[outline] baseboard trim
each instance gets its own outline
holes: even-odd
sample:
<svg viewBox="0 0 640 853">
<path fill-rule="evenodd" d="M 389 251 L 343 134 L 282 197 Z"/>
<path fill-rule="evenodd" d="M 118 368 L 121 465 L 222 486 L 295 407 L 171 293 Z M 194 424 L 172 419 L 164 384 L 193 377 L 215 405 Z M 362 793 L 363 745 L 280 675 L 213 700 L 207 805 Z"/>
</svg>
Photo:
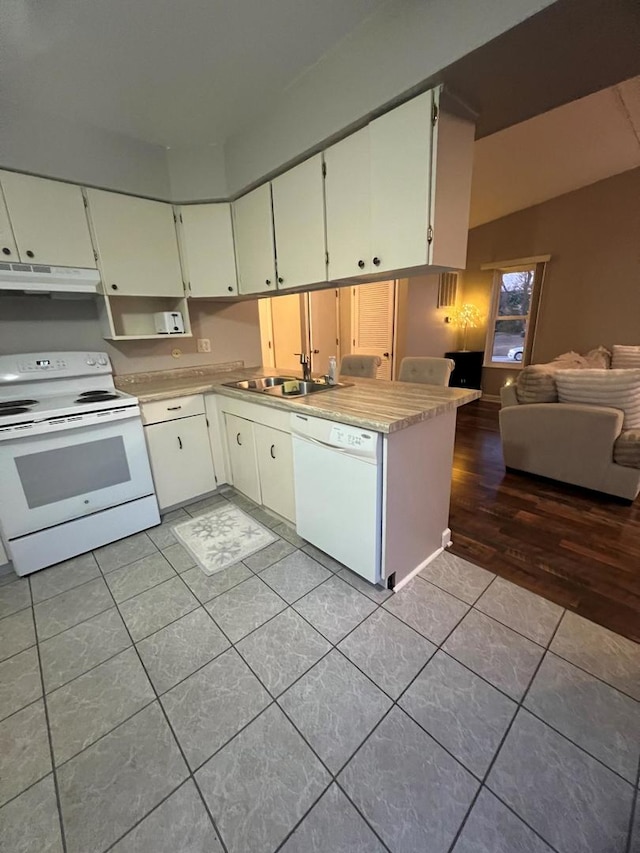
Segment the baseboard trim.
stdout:
<svg viewBox="0 0 640 853">
<path fill-rule="evenodd" d="M 447 548 L 451 545 L 451 532 L 448 527 L 443 533 L 442 539 L 443 543 L 443 546 L 438 548 L 428 557 L 423 561 L 406 576 L 397 583 L 393 590 L 394 593 L 399 591 L 405 586 L 428 565 Z"/>
<path fill-rule="evenodd" d="M 499 395 L 495 395 L 482 393 L 481 398 L 483 400 L 485 400 L 491 402 L 497 402 L 497 403 L 501 402 L 501 399 Z"/>
</svg>

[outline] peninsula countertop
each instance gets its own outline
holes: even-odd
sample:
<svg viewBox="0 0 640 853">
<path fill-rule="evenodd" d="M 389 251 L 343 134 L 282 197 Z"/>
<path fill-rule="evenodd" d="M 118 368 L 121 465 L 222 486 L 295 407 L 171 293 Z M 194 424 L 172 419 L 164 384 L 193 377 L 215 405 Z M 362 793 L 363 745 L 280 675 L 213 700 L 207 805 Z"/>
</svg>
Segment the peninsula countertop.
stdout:
<svg viewBox="0 0 640 853">
<path fill-rule="evenodd" d="M 225 383 L 271 375 L 301 376 L 295 371 L 278 371 L 274 369 L 236 367 L 232 364 L 198 368 L 191 368 L 116 376 L 115 381 L 118 388 L 136 396 L 142 403 L 168 399 L 184 395 L 214 393 L 273 408 L 315 416 L 388 434 L 443 414 L 480 397 L 481 391 L 474 389 L 453 388 L 373 379 L 341 377 L 340 381 L 351 383 L 349 387 L 334 389 L 296 398 L 285 398 L 226 387 Z"/>
</svg>

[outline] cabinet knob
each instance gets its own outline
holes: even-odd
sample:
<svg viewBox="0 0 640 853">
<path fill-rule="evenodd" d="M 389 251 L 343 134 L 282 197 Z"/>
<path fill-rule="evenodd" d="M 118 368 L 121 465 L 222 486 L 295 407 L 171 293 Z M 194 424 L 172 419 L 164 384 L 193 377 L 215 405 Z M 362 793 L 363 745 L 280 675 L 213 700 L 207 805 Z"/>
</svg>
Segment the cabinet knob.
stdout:
<svg viewBox="0 0 640 853">
<path fill-rule="evenodd" d="M 284 283 L 284 279 L 282 277 L 278 277 L 278 283 L 280 284 Z"/>
<path fill-rule="evenodd" d="M 373 263 L 375 266 L 379 266 L 381 263 L 381 262 L 380 258 L 376 257 L 373 258 Z"/>
<path fill-rule="evenodd" d="M 236 441 L 239 446 L 242 446 L 242 443 L 240 439 L 240 432 L 238 432 L 236 436 Z"/>
<path fill-rule="evenodd" d="M 32 258 L 34 258 L 34 252 L 31 250 L 27 250 L 26 253 L 27 257 Z"/>
<path fill-rule="evenodd" d="M 269 286 L 271 285 L 271 281 L 270 279 L 266 279 L 265 282 L 266 285 Z"/>
<path fill-rule="evenodd" d="M 4 255 L 9 255 L 11 254 L 11 250 L 7 247 L 3 247 L 2 251 Z"/>
<path fill-rule="evenodd" d="M 358 266 L 360 269 L 364 269 L 365 265 L 365 261 L 362 259 L 361 258 L 358 262 Z"/>
<path fill-rule="evenodd" d="M 118 289 L 118 285 L 114 283 L 112 284 L 111 285 L 111 289 L 115 291 L 116 290 Z"/>
<path fill-rule="evenodd" d="M 276 457 L 275 452 L 275 445 L 272 444 L 270 450 L 270 452 L 271 458 L 275 460 Z"/>
<path fill-rule="evenodd" d="M 229 292 L 233 292 L 233 288 L 232 286 L 228 286 L 228 288 L 227 288 Z"/>
</svg>

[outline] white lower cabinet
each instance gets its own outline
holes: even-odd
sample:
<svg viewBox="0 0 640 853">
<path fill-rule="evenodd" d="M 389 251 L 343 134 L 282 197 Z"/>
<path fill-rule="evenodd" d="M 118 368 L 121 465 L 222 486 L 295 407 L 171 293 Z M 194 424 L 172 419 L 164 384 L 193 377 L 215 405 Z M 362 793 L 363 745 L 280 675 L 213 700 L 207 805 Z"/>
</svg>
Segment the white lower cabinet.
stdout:
<svg viewBox="0 0 640 853">
<path fill-rule="evenodd" d="M 170 420 L 145 426 L 145 433 L 157 498 L 161 510 L 189 500 L 212 491 L 216 488 L 215 473 L 212 459 L 206 418 L 203 413 L 193 416 Z"/>
<path fill-rule="evenodd" d="M 224 416 L 231 475 L 234 487 L 256 503 L 261 503 L 261 493 L 254 433 L 254 425 L 251 421 L 225 412 Z"/>
<path fill-rule="evenodd" d="M 262 504 L 288 520 L 295 521 L 295 500 L 292 444 L 291 435 L 271 427 L 256 423 L 254 429 L 256 451 L 262 498 Z"/>
</svg>

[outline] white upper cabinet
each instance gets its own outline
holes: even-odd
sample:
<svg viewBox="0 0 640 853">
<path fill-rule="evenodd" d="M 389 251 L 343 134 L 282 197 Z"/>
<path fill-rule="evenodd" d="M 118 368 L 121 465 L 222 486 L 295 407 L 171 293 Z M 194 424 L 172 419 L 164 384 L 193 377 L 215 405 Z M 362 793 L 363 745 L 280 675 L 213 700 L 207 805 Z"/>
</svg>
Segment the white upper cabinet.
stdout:
<svg viewBox="0 0 640 853">
<path fill-rule="evenodd" d="M 440 93 L 437 89 L 434 93 L 434 101 L 439 111 L 433 134 L 433 152 L 431 182 L 431 211 L 432 239 L 430 245 L 429 263 L 434 266 L 462 269 L 466 268 L 473 161 L 473 150 L 475 135 L 475 124 L 439 108 Z"/>
<path fill-rule="evenodd" d="M 2 171 L 0 178 L 20 262 L 60 266 L 95 268 L 96 264 L 81 188 L 73 185 L 16 173 Z M 12 255 L 12 260 L 19 259 Z"/>
<path fill-rule="evenodd" d="M 273 211 L 278 281 L 278 288 L 283 289 L 323 282 L 327 280 L 324 199 L 324 193 L 321 155 L 316 155 L 281 175 L 272 182 Z"/>
<path fill-rule="evenodd" d="M 231 209 L 230 203 L 217 203 L 184 206 L 180 208 L 180 229 L 183 269 L 189 295 L 195 297 L 216 297 L 236 295 L 238 291 Z"/>
<path fill-rule="evenodd" d="M 233 202 L 239 293 L 244 294 L 275 292 L 276 288 L 276 278 L 272 205 L 270 184 L 265 184 Z"/>
<path fill-rule="evenodd" d="M 369 145 L 369 128 L 365 127 L 325 151 L 326 177 L 325 182 L 327 233 L 327 247 L 329 255 L 328 271 L 330 280 L 346 279 L 372 271 L 371 240 L 371 187 Z"/>
<path fill-rule="evenodd" d="M 399 269 L 423 266 L 429 263 L 429 238 L 431 193 L 430 189 L 433 93 L 428 91 L 373 121 L 369 126 L 371 186 L 371 261 L 374 271 L 384 272 Z"/>
<path fill-rule="evenodd" d="M 425 93 L 392 110 L 325 151 L 327 240 L 329 280 L 381 278 L 391 273 L 435 266 L 464 269 L 466 256 L 474 132 L 474 124 L 440 109 L 440 89 Z"/>
<path fill-rule="evenodd" d="M 105 292 L 114 295 L 159 296 L 184 296 L 184 288 L 179 257 L 176 231 L 172 208 L 169 204 L 90 188 L 87 192 L 91 220 Z"/>
<path fill-rule="evenodd" d="M 1 189 L 0 190 L 0 262 L 15 262 L 19 261 L 18 253 L 4 199 Z"/>
</svg>

